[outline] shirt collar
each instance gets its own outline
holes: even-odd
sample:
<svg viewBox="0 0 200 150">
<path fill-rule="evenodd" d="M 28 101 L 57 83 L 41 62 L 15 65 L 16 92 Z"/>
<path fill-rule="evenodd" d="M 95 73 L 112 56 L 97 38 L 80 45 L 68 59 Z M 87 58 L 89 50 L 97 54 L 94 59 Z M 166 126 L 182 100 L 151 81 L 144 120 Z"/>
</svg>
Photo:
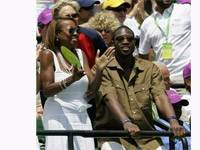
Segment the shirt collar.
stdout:
<svg viewBox="0 0 200 150">
<path fill-rule="evenodd" d="M 117 67 L 115 68 L 123 70 L 122 67 L 121 67 L 115 57 L 108 65 L 107 67 Z M 140 63 L 138 58 L 134 57 L 135 61 L 134 67 L 132 68 L 137 69 L 138 69 L 142 71 L 144 70 L 144 68 Z"/>
</svg>

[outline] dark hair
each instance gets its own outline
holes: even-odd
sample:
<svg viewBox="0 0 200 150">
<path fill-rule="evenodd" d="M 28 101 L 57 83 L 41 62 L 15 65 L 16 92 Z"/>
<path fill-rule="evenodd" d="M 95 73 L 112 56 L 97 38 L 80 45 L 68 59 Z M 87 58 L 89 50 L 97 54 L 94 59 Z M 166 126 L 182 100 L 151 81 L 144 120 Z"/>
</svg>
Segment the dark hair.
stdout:
<svg viewBox="0 0 200 150">
<path fill-rule="evenodd" d="M 56 35 L 61 31 L 61 27 L 60 22 L 63 20 L 72 20 L 76 25 L 77 27 L 77 21 L 74 19 L 70 17 L 66 17 L 62 18 L 60 17 L 56 19 L 54 19 L 52 20 L 48 28 L 45 40 L 45 47 L 54 51 L 55 53 L 55 50 L 59 48 L 58 41 L 56 41 Z"/>
<path fill-rule="evenodd" d="M 45 25 L 43 24 L 44 23 L 38 22 L 37 26 L 41 28 L 44 28 Z"/>
</svg>

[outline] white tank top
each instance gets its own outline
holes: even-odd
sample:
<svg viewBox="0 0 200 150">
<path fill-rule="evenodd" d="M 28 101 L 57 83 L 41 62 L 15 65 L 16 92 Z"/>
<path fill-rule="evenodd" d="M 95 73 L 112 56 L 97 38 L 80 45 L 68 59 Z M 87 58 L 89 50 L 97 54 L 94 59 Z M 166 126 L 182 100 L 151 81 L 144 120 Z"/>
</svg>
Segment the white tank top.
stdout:
<svg viewBox="0 0 200 150">
<path fill-rule="evenodd" d="M 51 97 L 48 97 L 47 101 L 45 103 L 45 108 L 49 107 L 52 108 L 57 106 L 54 104 L 58 103 L 63 107 L 64 107 L 73 111 L 84 112 L 87 108 L 91 107 L 86 101 L 84 98 L 84 95 L 88 88 L 88 83 L 89 83 L 87 75 L 85 75 L 79 80 L 73 83 L 64 90 Z M 55 83 L 67 78 L 72 75 L 71 73 L 67 73 L 62 71 L 60 68 L 57 58 L 54 52 L 50 50 L 52 52 L 54 60 L 55 70 L 54 75 L 54 79 Z M 84 69 L 83 63 L 83 59 L 82 52 L 80 49 L 76 49 L 79 59 L 83 69 Z"/>
</svg>

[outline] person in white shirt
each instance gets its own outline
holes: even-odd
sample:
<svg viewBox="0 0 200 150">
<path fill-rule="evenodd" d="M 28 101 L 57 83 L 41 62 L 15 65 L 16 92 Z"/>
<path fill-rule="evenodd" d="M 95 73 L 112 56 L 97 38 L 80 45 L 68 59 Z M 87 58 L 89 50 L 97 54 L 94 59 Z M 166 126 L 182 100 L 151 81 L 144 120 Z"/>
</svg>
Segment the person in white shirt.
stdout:
<svg viewBox="0 0 200 150">
<path fill-rule="evenodd" d="M 156 55 L 154 60 L 162 62 L 167 66 L 169 70 L 171 75 L 170 77 L 174 83 L 184 83 L 182 76 L 182 71 L 185 65 L 190 61 L 191 57 L 191 51 L 190 53 L 191 45 L 191 19 L 190 15 L 191 9 L 191 5 L 187 4 L 183 5 L 174 3 L 172 3 L 172 0 L 155 0 L 157 4 L 155 8 L 153 13 L 149 17 L 145 19 L 141 27 L 140 33 L 139 54 L 140 58 L 148 59 L 148 54 L 151 47 L 152 46 Z M 177 92 L 181 95 L 181 91 L 177 89 Z"/>
</svg>

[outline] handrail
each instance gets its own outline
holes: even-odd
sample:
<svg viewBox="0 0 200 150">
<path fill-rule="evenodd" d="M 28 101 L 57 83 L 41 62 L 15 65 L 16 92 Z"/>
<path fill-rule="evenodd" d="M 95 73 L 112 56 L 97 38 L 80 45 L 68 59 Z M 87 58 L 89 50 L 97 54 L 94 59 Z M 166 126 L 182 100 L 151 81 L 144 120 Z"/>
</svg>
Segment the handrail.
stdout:
<svg viewBox="0 0 200 150">
<path fill-rule="evenodd" d="M 68 136 L 68 146 L 69 150 L 73 150 L 73 136 L 91 137 L 100 138 L 117 138 L 121 137 L 126 138 L 131 138 L 146 137 L 150 137 L 154 136 L 158 137 L 162 136 L 173 137 L 174 135 L 172 131 L 141 131 L 137 132 L 134 136 L 130 136 L 129 132 L 128 131 L 118 130 L 38 130 L 35 135 L 57 136 Z M 191 132 L 187 131 L 186 132 L 185 136 L 191 136 Z M 173 145 L 174 148 L 174 143 L 171 144 L 172 141 L 170 139 L 170 144 Z M 181 141 L 184 142 L 184 140 Z M 184 146 L 184 143 L 183 144 Z"/>
<path fill-rule="evenodd" d="M 184 83 L 173 83 L 169 86 L 172 88 L 185 88 L 185 87 Z"/>
</svg>

